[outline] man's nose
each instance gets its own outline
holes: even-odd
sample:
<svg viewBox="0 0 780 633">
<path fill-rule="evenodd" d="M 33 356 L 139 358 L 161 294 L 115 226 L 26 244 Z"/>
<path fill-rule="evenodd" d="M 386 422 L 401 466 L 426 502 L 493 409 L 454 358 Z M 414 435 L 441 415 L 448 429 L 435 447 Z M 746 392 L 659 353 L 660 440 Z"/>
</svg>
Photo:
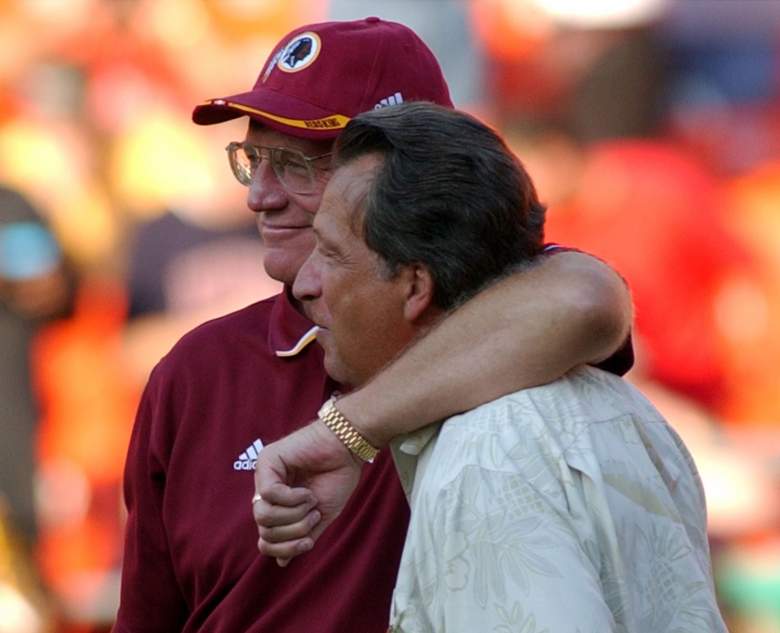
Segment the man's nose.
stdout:
<svg viewBox="0 0 780 633">
<path fill-rule="evenodd" d="M 317 262 L 317 252 L 313 251 L 300 269 L 295 279 L 293 286 L 293 294 L 295 298 L 301 301 L 311 301 L 321 296 L 321 278 Z"/>
<path fill-rule="evenodd" d="M 284 209 L 288 202 L 287 193 L 275 174 L 271 166 L 267 160 L 261 160 L 254 173 L 250 184 L 247 196 L 247 204 L 251 211 L 262 212 Z"/>
</svg>

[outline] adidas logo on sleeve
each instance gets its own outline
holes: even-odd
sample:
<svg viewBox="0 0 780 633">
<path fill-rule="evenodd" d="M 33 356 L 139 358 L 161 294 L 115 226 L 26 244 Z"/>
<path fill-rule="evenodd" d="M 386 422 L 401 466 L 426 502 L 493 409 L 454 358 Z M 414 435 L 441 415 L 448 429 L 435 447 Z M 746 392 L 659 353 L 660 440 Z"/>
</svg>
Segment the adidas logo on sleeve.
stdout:
<svg viewBox="0 0 780 633">
<path fill-rule="evenodd" d="M 255 469 L 257 456 L 263 447 L 262 441 L 258 438 L 243 452 L 241 453 L 233 464 L 234 470 L 239 471 L 245 470 L 247 471 Z"/>
</svg>

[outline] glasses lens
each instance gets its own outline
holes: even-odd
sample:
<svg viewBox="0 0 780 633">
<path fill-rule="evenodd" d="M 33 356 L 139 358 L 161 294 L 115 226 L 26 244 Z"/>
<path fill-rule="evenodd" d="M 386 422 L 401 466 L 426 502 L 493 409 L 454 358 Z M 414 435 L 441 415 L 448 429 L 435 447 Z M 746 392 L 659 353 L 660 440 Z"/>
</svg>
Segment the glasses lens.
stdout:
<svg viewBox="0 0 780 633">
<path fill-rule="evenodd" d="M 314 178 L 311 166 L 302 154 L 298 151 L 284 148 L 273 148 L 270 152 L 271 164 L 278 179 L 288 191 L 296 193 L 311 193 L 314 189 Z"/>
<path fill-rule="evenodd" d="M 254 169 L 254 167 L 257 163 L 258 158 L 256 153 L 252 147 L 246 147 L 241 143 L 235 142 L 231 142 L 226 149 L 227 149 L 230 166 L 237 180 L 242 184 L 246 186 L 250 185 Z"/>
</svg>

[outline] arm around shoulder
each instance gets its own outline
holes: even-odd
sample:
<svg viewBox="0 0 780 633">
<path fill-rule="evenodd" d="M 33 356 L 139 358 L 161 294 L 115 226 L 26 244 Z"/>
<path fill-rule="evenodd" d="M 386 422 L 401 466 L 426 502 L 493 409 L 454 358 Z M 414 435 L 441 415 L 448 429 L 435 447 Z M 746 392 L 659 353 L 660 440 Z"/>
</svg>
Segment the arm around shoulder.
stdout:
<svg viewBox="0 0 780 633">
<path fill-rule="evenodd" d="M 626 282 L 611 266 L 594 256 L 578 251 L 563 251 L 545 257 L 531 273 L 536 275 L 539 292 L 548 294 L 545 302 L 551 318 L 559 317 L 562 331 L 571 347 L 568 362 L 576 364 L 596 364 L 607 358 L 616 351 L 629 335 L 633 316 L 633 307 L 630 291 Z"/>
</svg>

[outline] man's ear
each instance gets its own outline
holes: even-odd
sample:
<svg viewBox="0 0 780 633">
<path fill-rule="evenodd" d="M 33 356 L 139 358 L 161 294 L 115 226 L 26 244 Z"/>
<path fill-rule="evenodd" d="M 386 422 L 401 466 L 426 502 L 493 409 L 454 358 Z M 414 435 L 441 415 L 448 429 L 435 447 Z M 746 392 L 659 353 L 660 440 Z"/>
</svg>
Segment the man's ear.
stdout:
<svg viewBox="0 0 780 633">
<path fill-rule="evenodd" d="M 410 323 L 418 322 L 433 305 L 434 287 L 434 281 L 428 268 L 421 264 L 411 264 L 404 267 L 402 274 L 406 283 L 405 292 L 404 317 Z"/>
</svg>

